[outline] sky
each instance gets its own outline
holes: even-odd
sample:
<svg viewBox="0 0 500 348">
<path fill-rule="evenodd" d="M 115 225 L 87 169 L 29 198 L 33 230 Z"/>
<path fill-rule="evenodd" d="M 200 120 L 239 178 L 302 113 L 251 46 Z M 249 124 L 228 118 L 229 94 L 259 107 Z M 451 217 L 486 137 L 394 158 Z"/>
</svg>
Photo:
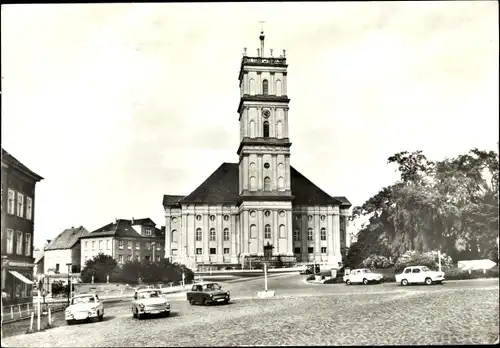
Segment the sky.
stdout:
<svg viewBox="0 0 500 348">
<path fill-rule="evenodd" d="M 119 218 L 151 218 L 160 226 L 165 224 L 162 202 L 163 194 L 189 194 L 223 162 L 238 162 L 239 128 L 237 109 L 239 101 L 238 71 L 244 47 L 255 57 L 259 43 L 260 21 L 265 21 L 266 50 L 273 48 L 276 56 L 286 49 L 288 68 L 289 124 L 292 165 L 330 195 L 346 196 L 355 207 L 398 179 L 397 168 L 387 165 L 387 158 L 397 152 L 422 150 L 429 159 L 438 160 L 464 153 L 475 147 L 488 150 L 498 149 L 499 81 L 498 5 L 496 1 L 433 2 L 205 3 L 137 4 L 43 4 L 3 5 L 1 9 L 2 113 L 2 147 L 45 179 L 36 185 L 34 245 L 39 246 L 68 227 L 84 225 L 90 232 Z"/>
</svg>

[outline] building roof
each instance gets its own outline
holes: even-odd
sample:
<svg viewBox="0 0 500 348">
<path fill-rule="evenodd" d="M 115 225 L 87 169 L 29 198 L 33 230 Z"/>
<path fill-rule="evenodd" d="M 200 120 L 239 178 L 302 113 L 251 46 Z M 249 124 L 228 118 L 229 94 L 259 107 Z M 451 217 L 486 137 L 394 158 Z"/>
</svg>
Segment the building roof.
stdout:
<svg viewBox="0 0 500 348">
<path fill-rule="evenodd" d="M 33 251 L 34 263 L 36 264 L 40 262 L 44 257 L 44 250 L 42 249 L 36 249 Z"/>
<path fill-rule="evenodd" d="M 32 178 L 36 181 L 40 181 L 44 179 L 44 178 L 34 172 L 27 167 L 13 156 L 5 150 L 2 147 L 1 153 L 1 157 L 2 161 L 3 161 L 12 167 L 17 169 Z"/>
<path fill-rule="evenodd" d="M 186 196 L 176 195 L 164 195 L 163 200 L 163 206 L 165 207 L 170 206 L 174 206 L 178 205 L 179 201 L 185 197 Z"/>
<path fill-rule="evenodd" d="M 66 249 L 70 249 L 78 242 L 80 238 L 90 233 L 82 226 L 81 226 L 77 228 L 73 227 L 66 229 L 55 238 L 45 247 L 45 251 L 54 250 Z"/>
<path fill-rule="evenodd" d="M 137 232 L 132 226 L 131 220 L 125 219 L 117 219 L 116 222 L 108 224 L 86 235 L 81 238 L 91 238 L 111 236 L 116 237 L 141 238 L 154 238 L 154 236 L 143 236 Z M 134 226 L 136 221 L 141 221 L 144 223 L 151 222 L 155 223 L 151 219 L 147 218 L 143 219 L 134 219 Z M 155 227 L 156 235 L 158 237 L 162 236 L 161 230 Z"/>
<path fill-rule="evenodd" d="M 164 207 L 186 203 L 235 204 L 239 198 L 239 167 L 237 163 L 230 163 L 224 162 L 199 186 L 191 193 L 187 197 L 181 198 L 171 199 L 171 197 L 183 197 L 181 196 L 174 196 L 164 195 L 163 203 Z M 294 197 L 293 205 L 338 205 L 350 207 L 351 203 L 344 197 L 332 197 L 318 187 L 307 178 L 291 166 L 291 190 Z"/>
</svg>

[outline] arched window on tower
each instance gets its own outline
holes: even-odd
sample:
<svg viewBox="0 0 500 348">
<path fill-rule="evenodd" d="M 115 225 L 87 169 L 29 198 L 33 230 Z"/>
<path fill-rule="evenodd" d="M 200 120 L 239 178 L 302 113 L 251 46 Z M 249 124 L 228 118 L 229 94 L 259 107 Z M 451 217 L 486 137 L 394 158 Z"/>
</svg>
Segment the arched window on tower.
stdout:
<svg viewBox="0 0 500 348">
<path fill-rule="evenodd" d="M 264 180 L 264 190 L 266 191 L 270 191 L 271 189 L 271 179 L 269 177 L 265 177 Z"/>
<path fill-rule="evenodd" d="M 264 79 L 262 85 L 262 89 L 263 95 L 268 95 L 269 87 L 269 85 L 268 80 Z"/>
<path fill-rule="evenodd" d="M 263 137 L 269 137 L 269 123 L 268 121 L 264 121 L 263 126 Z"/>
</svg>

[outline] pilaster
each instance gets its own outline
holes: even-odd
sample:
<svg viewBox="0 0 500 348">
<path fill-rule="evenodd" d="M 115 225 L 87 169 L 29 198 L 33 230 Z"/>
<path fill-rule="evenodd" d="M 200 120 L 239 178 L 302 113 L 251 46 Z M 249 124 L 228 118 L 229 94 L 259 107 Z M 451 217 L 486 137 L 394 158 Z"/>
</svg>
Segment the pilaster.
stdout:
<svg viewBox="0 0 500 348">
<path fill-rule="evenodd" d="M 171 223 L 170 208 L 167 208 L 165 214 L 165 220 L 166 218 L 165 225 L 165 256 L 164 256 L 166 259 L 171 257 L 171 240 L 172 238 Z"/>
<path fill-rule="evenodd" d="M 257 227 L 258 231 L 257 246 L 257 255 L 259 256 L 263 256 L 264 254 L 263 250 L 264 238 L 264 221 L 263 210 L 257 210 L 257 220 L 258 222 Z"/>
<path fill-rule="evenodd" d="M 216 243 L 217 247 L 216 260 L 221 263 L 223 262 L 223 229 L 224 231 L 223 224 L 223 215 L 222 206 L 218 206 L 216 209 L 216 227 L 215 225 L 216 233 Z"/>
<path fill-rule="evenodd" d="M 299 222 L 300 222 L 301 230 L 301 234 L 302 248 L 301 246 L 302 252 L 302 257 L 303 261 L 309 261 L 308 246 L 308 231 L 307 214 L 305 214 L 301 211 Z"/>
<path fill-rule="evenodd" d="M 294 256 L 293 243 L 293 228 L 292 215 L 292 211 L 290 210 L 285 210 L 286 218 L 286 223 L 285 227 L 287 232 L 287 256 Z"/>
<path fill-rule="evenodd" d="M 209 263 L 209 216 L 210 212 L 203 212 L 202 218 L 203 224 L 202 234 L 203 250 L 203 262 L 205 263 Z"/>
<path fill-rule="evenodd" d="M 314 256 L 316 261 L 321 261 L 321 253 L 320 232 L 320 217 L 319 213 L 316 207 L 313 215 L 314 243 Z"/>
<path fill-rule="evenodd" d="M 271 209 L 272 225 L 271 225 L 273 240 L 273 245 L 274 247 L 273 252 L 273 256 L 277 256 L 281 254 L 280 245 L 279 231 L 278 220 L 278 211 L 274 208 L 272 211 Z"/>
<path fill-rule="evenodd" d="M 236 216 L 232 210 L 231 212 L 230 219 L 231 225 L 230 229 L 231 239 L 231 263 L 236 263 L 238 262 L 237 255 L 237 250 L 236 245 L 237 247 L 237 242 L 236 237 L 238 233 L 237 223 L 236 220 Z"/>
</svg>

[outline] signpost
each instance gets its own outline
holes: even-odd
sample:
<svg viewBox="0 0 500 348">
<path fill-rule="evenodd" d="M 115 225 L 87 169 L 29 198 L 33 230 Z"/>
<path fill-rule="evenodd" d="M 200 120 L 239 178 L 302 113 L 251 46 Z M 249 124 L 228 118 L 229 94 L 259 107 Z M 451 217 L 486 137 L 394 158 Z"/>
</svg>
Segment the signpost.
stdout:
<svg viewBox="0 0 500 348">
<path fill-rule="evenodd" d="M 267 281 L 267 264 L 264 264 L 264 271 L 265 287 L 265 292 L 269 291 L 268 290 Z"/>
<path fill-rule="evenodd" d="M 267 264 L 264 264 L 264 281 L 265 291 L 259 291 L 258 293 L 258 297 L 263 298 L 267 298 L 276 296 L 274 291 L 268 291 L 267 274 Z"/>
<path fill-rule="evenodd" d="M 184 289 L 185 286 L 185 274 L 183 271 L 182 276 L 182 285 Z"/>
</svg>

